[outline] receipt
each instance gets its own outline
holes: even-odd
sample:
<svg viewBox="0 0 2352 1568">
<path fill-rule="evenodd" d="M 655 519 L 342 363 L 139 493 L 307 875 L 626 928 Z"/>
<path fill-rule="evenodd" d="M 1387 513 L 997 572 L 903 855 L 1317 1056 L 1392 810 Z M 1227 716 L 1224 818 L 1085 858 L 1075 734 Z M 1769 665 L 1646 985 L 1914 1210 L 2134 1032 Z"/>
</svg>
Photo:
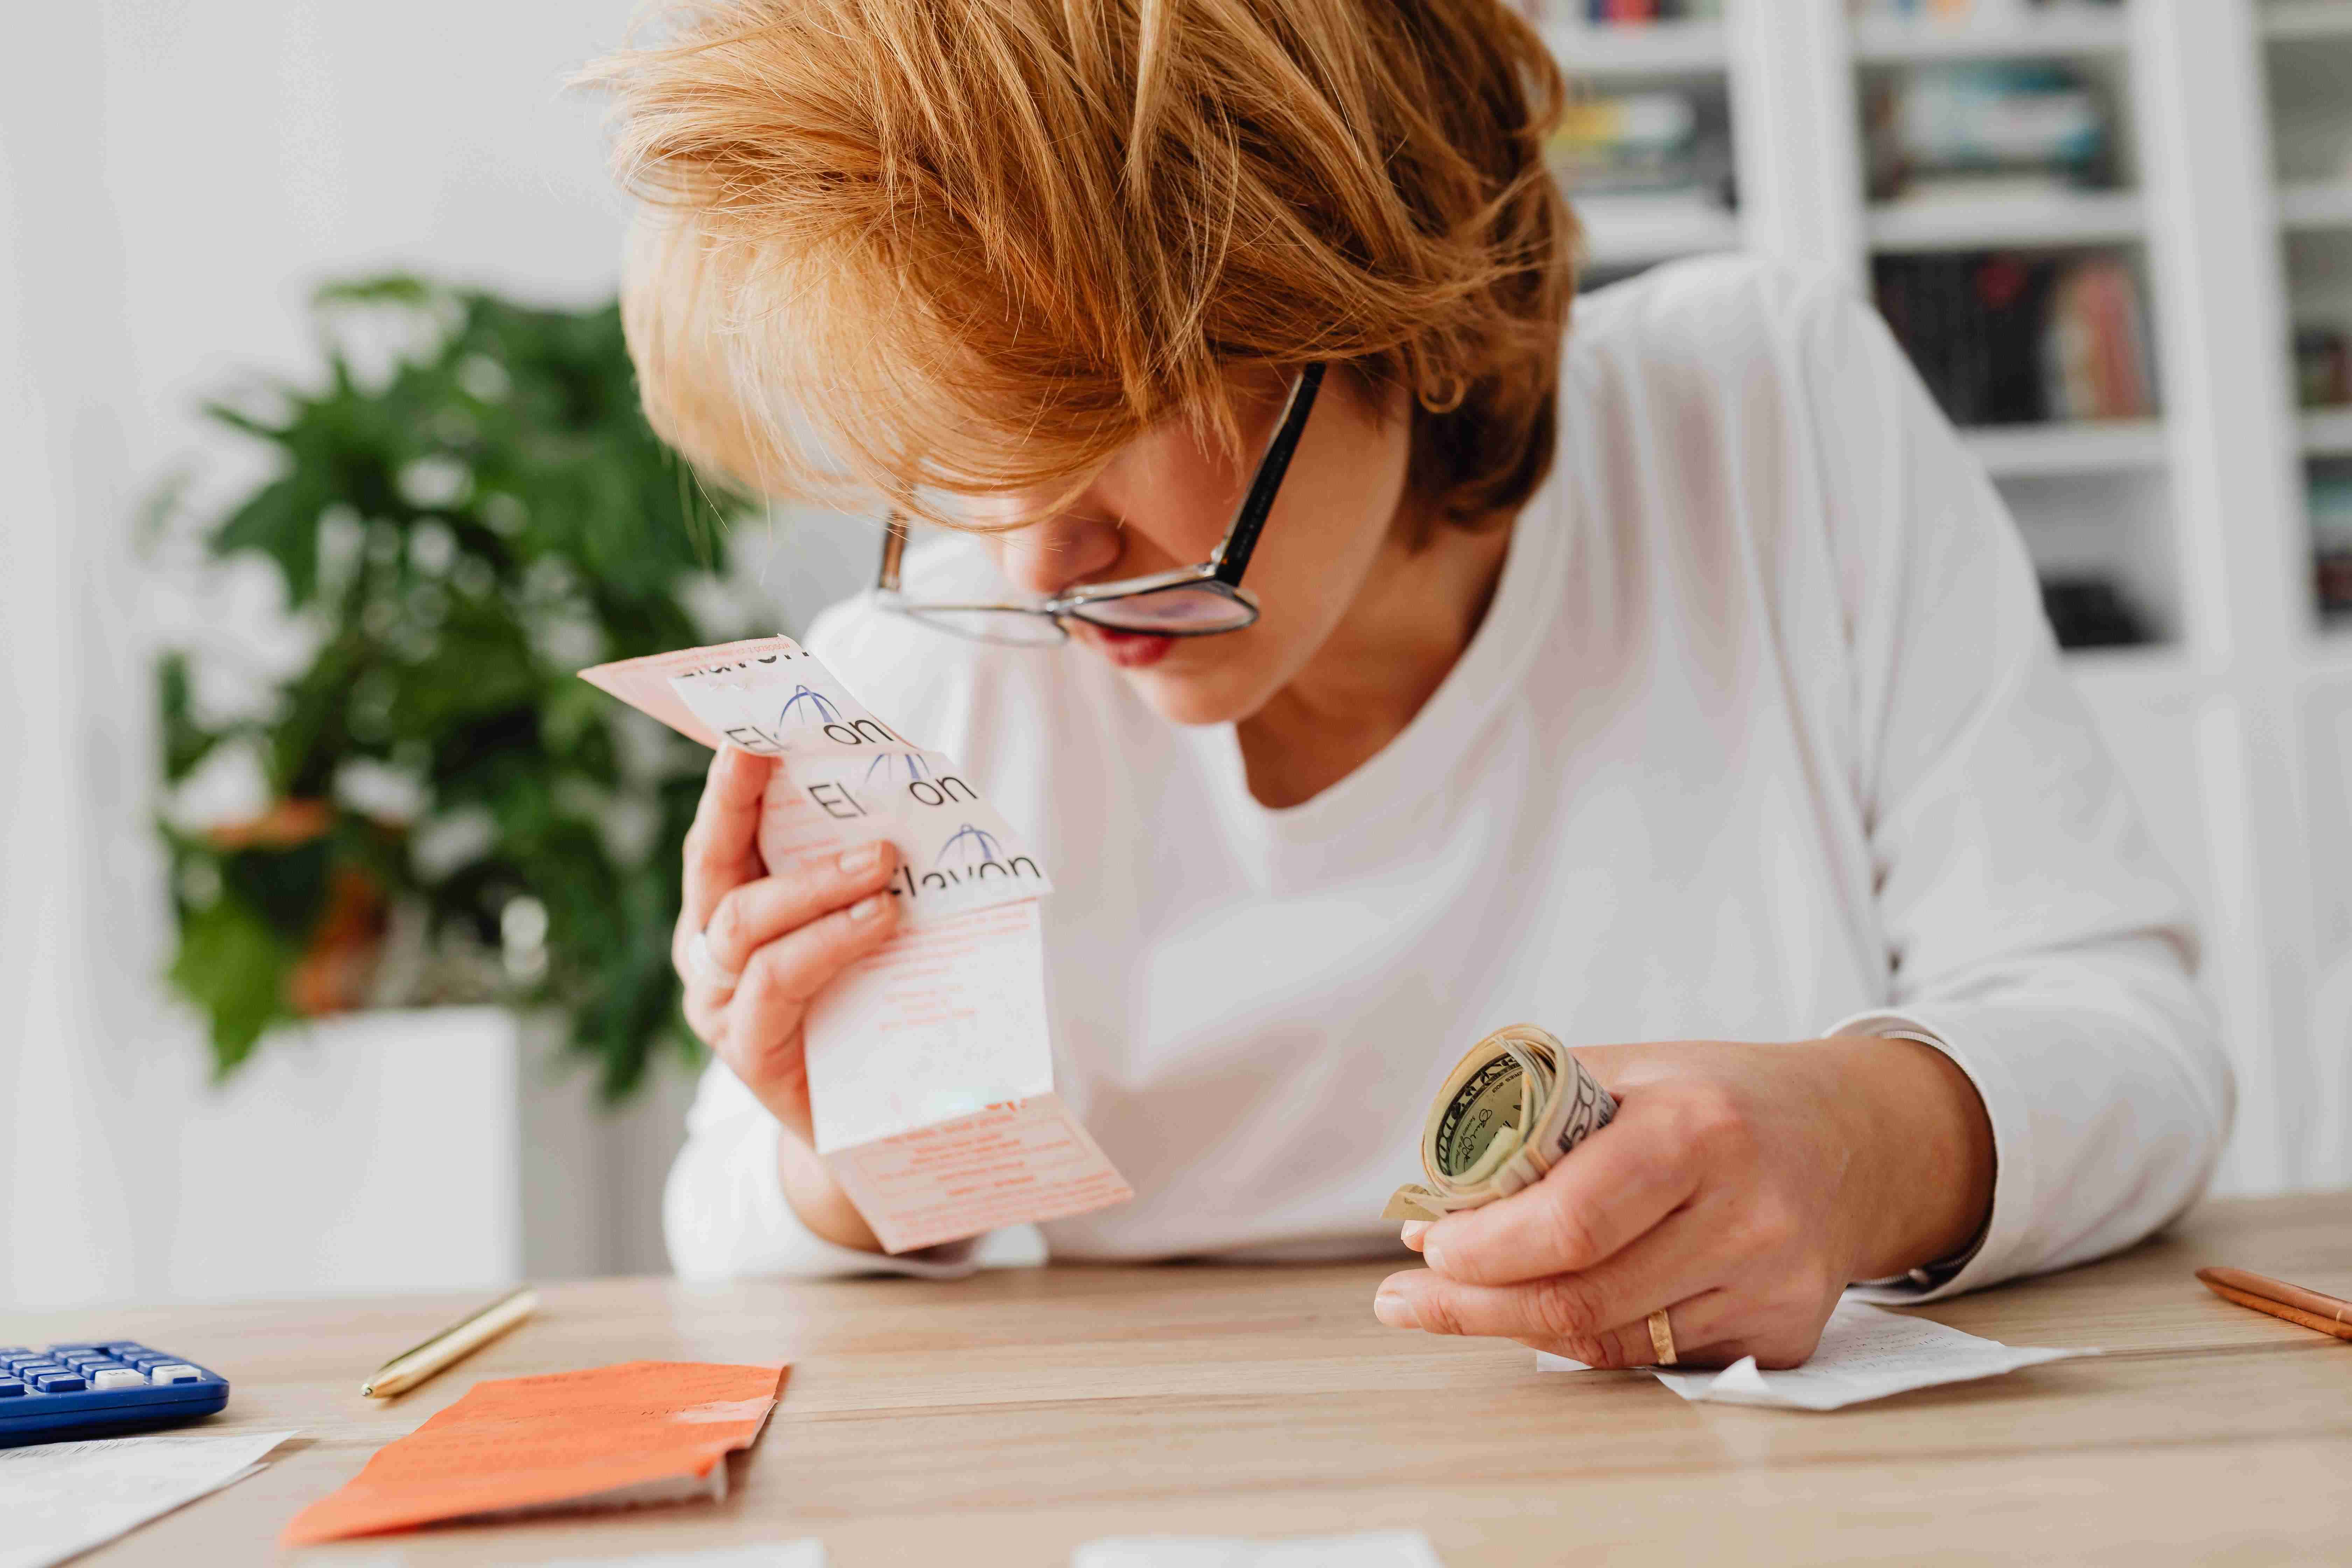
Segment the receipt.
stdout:
<svg viewBox="0 0 2352 1568">
<path fill-rule="evenodd" d="M 1338 1536 L 1260 1540 L 1191 1537 L 1135 1537 L 1101 1539 L 1081 1545 L 1073 1555 L 1072 1568 L 1443 1568 L 1427 1535 L 1418 1531 L 1391 1531 Z"/>
<path fill-rule="evenodd" d="M 253 1474 L 271 1449 L 296 1434 L 292 1431 L 224 1431 L 201 1427 L 191 1431 L 60 1442 L 0 1450 L 0 1568 L 42 1568 L 71 1559 L 147 1521 Z"/>
<path fill-rule="evenodd" d="M 1087 1213 L 1132 1197 L 1132 1191 L 1054 1089 L 1038 899 L 1053 887 L 1036 855 L 948 756 L 910 741 L 868 710 L 808 651 L 780 637 L 632 660 L 582 671 L 584 679 L 707 745 L 727 744 L 780 760 L 761 810 L 757 844 L 771 873 L 828 861 L 856 844 L 887 839 L 897 847 L 899 865 L 889 889 L 900 907 L 898 932 L 814 1000 L 805 1023 L 806 1058 L 817 1151 L 888 1251 L 898 1253 L 1001 1227 Z"/>
<path fill-rule="evenodd" d="M 1813 1355 L 1797 1369 L 1766 1371 L 1748 1356 L 1720 1371 L 1650 1368 L 1660 1381 L 1685 1400 L 1824 1411 L 1925 1387 L 1980 1379 L 2056 1360 L 2098 1352 L 2092 1351 L 2008 1346 L 1923 1319 L 1891 1312 L 1849 1298 L 1835 1308 Z M 1538 1367 L 1546 1371 L 1591 1370 L 1584 1363 L 1538 1352 Z"/>
</svg>

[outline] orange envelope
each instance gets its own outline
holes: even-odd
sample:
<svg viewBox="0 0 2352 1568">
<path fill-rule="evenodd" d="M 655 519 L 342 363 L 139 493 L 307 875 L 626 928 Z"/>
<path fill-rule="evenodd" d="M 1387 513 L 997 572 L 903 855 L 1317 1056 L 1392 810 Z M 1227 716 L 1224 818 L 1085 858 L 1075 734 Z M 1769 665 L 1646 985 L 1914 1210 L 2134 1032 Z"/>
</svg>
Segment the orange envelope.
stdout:
<svg viewBox="0 0 2352 1568">
<path fill-rule="evenodd" d="M 299 1545 L 457 1520 L 725 1496 L 727 1453 L 748 1447 L 758 1436 L 780 1394 L 788 1367 L 635 1362 L 579 1372 L 481 1383 L 410 1435 L 381 1448 L 352 1482 L 299 1513 L 283 1532 L 282 1544 Z"/>
</svg>

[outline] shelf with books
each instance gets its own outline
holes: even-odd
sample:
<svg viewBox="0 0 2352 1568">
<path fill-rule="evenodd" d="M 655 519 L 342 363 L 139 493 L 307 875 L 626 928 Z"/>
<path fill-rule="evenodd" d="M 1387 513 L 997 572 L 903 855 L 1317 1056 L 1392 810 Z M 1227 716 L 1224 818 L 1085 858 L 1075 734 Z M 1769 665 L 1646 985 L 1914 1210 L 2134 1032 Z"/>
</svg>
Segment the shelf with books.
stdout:
<svg viewBox="0 0 2352 1568">
<path fill-rule="evenodd" d="M 2031 184 L 2011 191 L 1992 187 L 1976 195 L 1955 190 L 1873 204 L 1865 216 L 1865 232 L 1871 249 L 1885 254 L 1978 249 L 1991 247 L 2086 247 L 2138 240 L 2146 232 L 2146 208 L 2137 191 L 2056 191 Z"/>
<path fill-rule="evenodd" d="M 2352 0 L 1725 0 L 1741 235 L 1759 252 L 1825 269 L 1874 294 L 2015 519 L 2078 687 L 2148 795 L 2148 812 L 2180 866 L 2219 868 L 2209 904 L 2215 1001 L 2248 1088 L 2224 1182 L 2352 1181 L 2352 1100 L 2324 1092 L 2338 1077 L 2343 1033 L 2307 1026 L 2312 973 L 2352 973 L 2352 892 L 2324 953 L 2311 944 L 2312 883 L 2352 889 L 2352 768 L 2310 771 L 2352 735 L 2352 607 L 2319 635 L 2325 530 L 2340 525 L 2347 605 L 2352 605 L 2352 509 L 2326 481 L 2352 472 L 2352 223 L 2336 224 L 2334 190 L 2352 171 Z M 2105 278 L 2079 279 L 2083 321 L 2105 323 L 2091 352 L 2032 300 L 2057 300 L 2060 272 L 2105 267 Z M 2316 1115 L 2330 1130 L 2325 1161 L 2278 1155 Z M 2325 672 L 2334 707 L 2318 719 L 2298 695 Z M 2105 395 L 2138 383 L 2139 407 Z M 1972 23 L 1922 25 L 1966 9 Z"/>
<path fill-rule="evenodd" d="M 1553 23 L 1541 29 L 1555 58 L 1572 82 L 1580 79 L 1663 79 L 1723 74 L 1729 64 L 1725 24 L 1715 18 L 1612 23 L 1577 22 Z"/>
<path fill-rule="evenodd" d="M 2305 510 L 2312 566 L 2312 589 L 2317 612 L 2324 623 L 2336 626 L 2352 621 L 2352 455 L 2313 454 L 2305 465 Z"/>
<path fill-rule="evenodd" d="M 1998 485 L 2040 579 L 2044 606 L 2062 647 L 2072 652 L 2095 648 L 2181 646 L 2186 640 L 2180 583 L 2172 566 L 2177 524 L 2170 472 L 2160 463 L 2105 470 L 2011 472 Z"/>
<path fill-rule="evenodd" d="M 2163 468 L 2168 451 L 2148 340 L 2145 287 L 2135 258 L 2105 252 L 2047 254 L 1997 250 L 1878 258 L 1872 269 L 1873 298 L 1883 317 L 1944 412 L 1969 434 L 1990 468 L 2013 477 L 2085 476 Z"/>
<path fill-rule="evenodd" d="M 2128 19 L 2118 11 L 2062 11 L 2012 20 L 1965 18 L 1957 21 L 1893 16 L 1863 16 L 1854 22 L 1853 53 L 1865 65 L 2021 58 L 2091 58 L 2123 54 L 2129 46 Z"/>
<path fill-rule="evenodd" d="M 1728 80 L 1719 70 L 1708 77 L 1628 79 L 1580 94 L 1570 102 L 1547 144 L 1547 160 L 1576 208 L 1585 230 L 1587 266 L 1597 278 L 1614 277 L 1681 256 L 1735 248 L 1742 242 L 1741 224 L 1733 208 L 1734 132 Z M 1707 26 L 1696 21 L 1584 26 L 1580 32 L 1598 37 Z"/>
<path fill-rule="evenodd" d="M 2159 419 L 2146 418 L 1977 427 L 1962 432 L 1969 446 L 1996 480 L 2117 473 L 2162 468 L 2168 461 L 2169 448 L 2166 428 Z"/>
</svg>

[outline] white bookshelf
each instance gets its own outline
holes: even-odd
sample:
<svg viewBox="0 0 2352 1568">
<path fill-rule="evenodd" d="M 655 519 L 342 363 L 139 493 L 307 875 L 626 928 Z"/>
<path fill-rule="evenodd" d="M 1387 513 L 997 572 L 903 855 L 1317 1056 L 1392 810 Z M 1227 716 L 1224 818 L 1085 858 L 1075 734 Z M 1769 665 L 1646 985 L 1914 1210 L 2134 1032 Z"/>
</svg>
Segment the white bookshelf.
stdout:
<svg viewBox="0 0 2352 1568">
<path fill-rule="evenodd" d="M 1728 69 L 1729 54 L 1726 26 L 1715 20 L 1655 22 L 1638 26 L 1603 26 L 1581 23 L 1556 23 L 1544 28 L 1546 39 L 1572 80 L 1616 82 L 1628 79 L 1655 79 L 1719 74 Z"/>
<path fill-rule="evenodd" d="M 2141 420 L 1976 428 L 1964 433 L 1969 447 L 1995 479 L 2068 478 L 2147 471 L 2162 468 L 2168 460 L 2168 436 L 2161 420 Z"/>
<path fill-rule="evenodd" d="M 1605 271 L 1624 271 L 1685 256 L 1738 249 L 1743 242 L 1738 216 L 1726 207 L 1696 196 L 1677 195 L 1612 195 L 1580 202 L 1577 213 L 1585 231 L 1587 266 Z"/>
<path fill-rule="evenodd" d="M 2282 41 L 2329 39 L 2352 37 L 2352 10 L 2341 0 L 2266 0 L 2262 8 L 2262 30 L 2268 38 Z"/>
<path fill-rule="evenodd" d="M 2319 458 L 2352 458 L 2352 408 L 2305 410 L 2299 418 L 2299 446 L 2306 456 Z"/>
<path fill-rule="evenodd" d="M 1871 249 L 1883 254 L 1937 252 L 1994 248 L 2047 248 L 2107 246 L 2142 239 L 2147 224 L 2144 203 L 2137 192 L 2051 190 L 2006 195 L 1946 195 L 1874 203 L 1866 216 L 1865 231 Z"/>
<path fill-rule="evenodd" d="M 2129 46 L 2128 20 L 2120 14 L 2062 11 L 2010 24 L 1955 23 L 1867 16 L 1856 20 L 1853 38 L 1853 58 L 1865 64 L 1899 64 L 1934 61 L 2067 58 L 2075 58 L 2121 55 Z"/>
<path fill-rule="evenodd" d="M 1942 26 L 1850 16 L 1845 0 L 1727 0 L 1721 27 L 1550 30 L 1570 73 L 1606 91 L 1627 79 L 1725 80 L 1732 115 L 1741 208 L 1703 225 L 1596 226 L 1596 253 L 1625 266 L 1739 243 L 1842 274 L 1866 295 L 1874 258 L 2001 250 L 2115 253 L 2141 282 L 2161 416 L 2114 424 L 1983 428 L 1963 436 L 2011 506 L 2028 546 L 2046 574 L 2106 570 L 2147 605 L 2160 635 L 2153 646 L 2068 654 L 2076 684 L 2204 917 L 2207 983 L 2241 1081 L 2238 1128 L 2221 1181 L 2236 1191 L 2352 1182 L 2352 626 L 2316 615 L 2303 483 L 2307 464 L 2352 458 L 2352 407 L 2305 412 L 2294 407 L 2290 326 L 2316 320 L 2352 325 L 2352 0 L 2131 0 L 2111 11 L 2074 5 L 2039 13 L 2012 0 L 1979 0 L 2004 26 Z M 1957 60 L 2067 60 L 2117 110 L 2117 190 L 2007 189 L 1916 202 L 1868 200 L 1860 122 L 1864 89 L 1888 75 Z"/>
<path fill-rule="evenodd" d="M 1630 93 L 1663 87 L 1728 98 L 1732 45 L 1725 24 L 1715 19 L 1614 26 L 1557 21 L 1541 29 L 1573 90 L 1591 94 Z M 1584 263 L 1589 275 L 1604 280 L 1675 258 L 1740 248 L 1746 238 L 1740 215 L 1704 192 L 1605 193 L 1578 200 L 1578 214 L 1584 231 Z"/>
<path fill-rule="evenodd" d="M 2277 191 L 2281 222 L 2291 230 L 2318 231 L 2352 229 L 2352 177 L 2331 179 L 2307 179 L 2282 181 Z M 2352 108 L 2352 91 L 2347 91 L 2347 108 Z"/>
</svg>

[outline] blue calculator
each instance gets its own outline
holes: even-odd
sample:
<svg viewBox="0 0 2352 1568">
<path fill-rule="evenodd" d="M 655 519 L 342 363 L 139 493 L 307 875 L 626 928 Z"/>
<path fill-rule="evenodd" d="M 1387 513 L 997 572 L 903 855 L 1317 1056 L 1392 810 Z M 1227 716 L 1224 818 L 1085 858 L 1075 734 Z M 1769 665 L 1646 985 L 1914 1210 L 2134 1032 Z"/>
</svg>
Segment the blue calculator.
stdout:
<svg viewBox="0 0 2352 1568">
<path fill-rule="evenodd" d="M 205 1368 L 131 1341 L 99 1343 L 58 1343 L 39 1350 L 22 1346 L 0 1347 L 0 1447 L 96 1436 L 179 1423 L 219 1411 L 225 1406 L 230 1388 L 226 1381 Z"/>
</svg>

